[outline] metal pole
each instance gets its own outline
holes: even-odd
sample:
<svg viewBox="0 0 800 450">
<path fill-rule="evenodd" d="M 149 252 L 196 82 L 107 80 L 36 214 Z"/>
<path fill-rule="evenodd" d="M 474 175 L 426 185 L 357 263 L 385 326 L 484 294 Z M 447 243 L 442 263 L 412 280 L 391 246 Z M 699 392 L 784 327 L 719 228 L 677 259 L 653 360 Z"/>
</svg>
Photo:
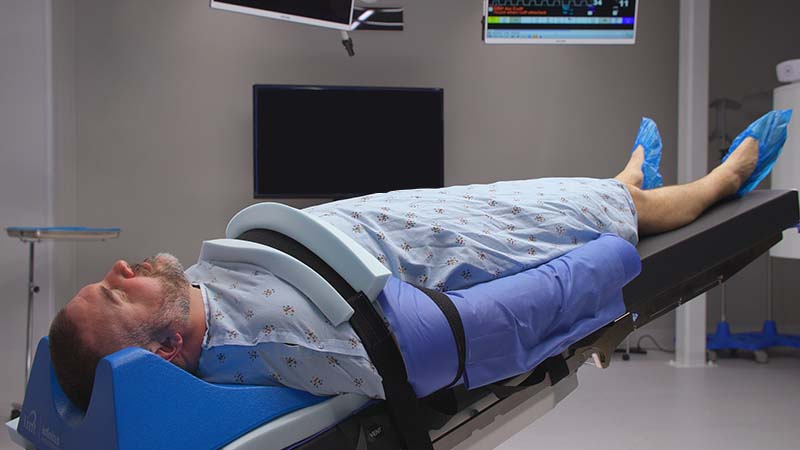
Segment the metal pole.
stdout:
<svg viewBox="0 0 800 450">
<path fill-rule="evenodd" d="M 688 183 L 707 174 L 709 65 L 709 46 L 710 0 L 680 0 L 680 10 L 678 98 L 678 183 Z M 675 365 L 679 367 L 706 367 L 706 295 L 702 294 L 693 300 L 679 307 L 676 314 L 676 342 Z"/>
<path fill-rule="evenodd" d="M 767 258 L 767 310 L 767 320 L 772 321 L 773 319 L 773 300 L 772 277 L 772 260 L 770 255 L 768 253 Z"/>
<path fill-rule="evenodd" d="M 28 307 L 26 349 L 25 383 L 26 387 L 27 385 L 31 364 L 31 358 L 30 353 L 31 343 L 33 339 L 32 334 L 33 330 L 32 329 L 33 307 L 34 295 L 39 289 L 34 283 L 34 241 L 30 241 L 29 246 L 29 262 Z"/>
<path fill-rule="evenodd" d="M 726 313 L 726 294 L 725 283 L 720 284 L 721 294 L 721 322 L 727 322 Z"/>
</svg>

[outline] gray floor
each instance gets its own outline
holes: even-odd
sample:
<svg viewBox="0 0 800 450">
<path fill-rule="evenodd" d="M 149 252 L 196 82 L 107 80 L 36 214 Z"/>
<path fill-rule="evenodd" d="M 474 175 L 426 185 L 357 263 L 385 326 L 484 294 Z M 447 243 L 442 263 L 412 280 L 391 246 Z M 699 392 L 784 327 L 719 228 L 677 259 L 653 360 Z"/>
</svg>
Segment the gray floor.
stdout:
<svg viewBox="0 0 800 450">
<path fill-rule="evenodd" d="M 498 450 L 528 450 L 538 448 L 550 450 L 569 449 L 659 450 L 664 449 L 800 449 L 800 352 L 772 356 L 768 364 L 760 365 L 748 359 L 720 360 L 718 367 L 706 369 L 675 369 L 668 365 L 669 355 L 651 351 L 647 356 L 634 356 L 629 363 L 616 359 L 608 369 L 602 370 L 587 365 L 579 370 L 579 387 L 551 412 L 500 446 Z M 4 426 L 0 438 L 0 450 L 19 450 L 10 444 Z"/>
<path fill-rule="evenodd" d="M 800 449 L 800 353 L 783 351 L 781 355 L 772 354 L 768 364 L 760 365 L 749 359 L 726 359 L 718 361 L 718 367 L 702 369 L 677 369 L 667 365 L 671 355 L 651 351 L 647 356 L 634 355 L 631 361 L 615 360 L 606 371 L 585 365 L 578 371 L 579 387 L 551 412 L 504 443 L 496 450 L 565 449 L 649 449 Z"/>
</svg>

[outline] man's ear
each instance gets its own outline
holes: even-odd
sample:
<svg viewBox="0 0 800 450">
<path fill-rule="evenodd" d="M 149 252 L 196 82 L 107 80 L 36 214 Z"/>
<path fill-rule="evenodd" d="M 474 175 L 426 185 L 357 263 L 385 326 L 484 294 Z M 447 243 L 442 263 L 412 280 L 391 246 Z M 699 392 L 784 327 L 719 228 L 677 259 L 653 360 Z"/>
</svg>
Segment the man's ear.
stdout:
<svg viewBox="0 0 800 450">
<path fill-rule="evenodd" d="M 183 339 L 181 334 L 177 332 L 174 332 L 157 345 L 160 345 L 152 352 L 168 361 L 171 361 L 180 354 L 183 344 Z"/>
</svg>

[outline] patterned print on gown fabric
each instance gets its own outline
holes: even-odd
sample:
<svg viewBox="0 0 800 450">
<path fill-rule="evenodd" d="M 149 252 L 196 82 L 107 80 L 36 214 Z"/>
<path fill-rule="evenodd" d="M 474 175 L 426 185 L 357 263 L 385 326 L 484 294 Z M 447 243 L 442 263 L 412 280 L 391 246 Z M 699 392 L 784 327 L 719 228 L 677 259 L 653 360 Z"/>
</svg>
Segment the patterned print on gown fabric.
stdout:
<svg viewBox="0 0 800 450">
<path fill-rule="evenodd" d="M 611 179 L 569 178 L 543 178 L 531 180 L 506 181 L 485 185 L 456 186 L 440 189 L 423 189 L 396 191 L 343 200 L 306 208 L 305 211 L 333 225 L 359 242 L 397 277 L 412 284 L 441 291 L 460 289 L 532 268 L 558 257 L 604 233 L 614 233 L 635 245 L 638 241 L 636 211 L 629 193 L 621 182 Z"/>
</svg>

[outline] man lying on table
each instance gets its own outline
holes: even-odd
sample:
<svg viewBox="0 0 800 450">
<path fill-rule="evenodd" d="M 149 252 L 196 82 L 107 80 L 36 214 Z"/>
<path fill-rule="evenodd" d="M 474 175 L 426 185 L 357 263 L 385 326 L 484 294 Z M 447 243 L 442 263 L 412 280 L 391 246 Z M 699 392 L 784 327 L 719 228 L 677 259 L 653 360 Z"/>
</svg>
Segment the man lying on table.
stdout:
<svg viewBox="0 0 800 450">
<path fill-rule="evenodd" d="M 752 124 L 735 140 L 724 162 L 703 178 L 684 185 L 661 187 L 659 169 L 661 142 L 654 122 L 644 119 L 630 159 L 623 171 L 612 179 L 554 178 L 383 193 L 321 205 L 304 210 L 350 235 L 395 275 L 376 303 L 398 339 L 404 320 L 414 320 L 414 302 L 399 300 L 417 290 L 414 286 L 448 292 L 530 271 L 545 292 L 560 274 L 574 269 L 567 260 L 556 266 L 553 261 L 609 232 L 635 246 L 638 236 L 668 231 L 686 225 L 719 200 L 751 191 L 769 172 L 784 143 L 791 111 L 773 111 Z M 86 286 L 58 313 L 50 328 L 51 360 L 61 387 L 77 406 L 87 409 L 97 363 L 102 357 L 129 346 L 139 346 L 210 382 L 283 385 L 321 395 L 355 391 L 378 399 L 385 397 L 381 379 L 349 323 L 334 328 L 299 290 L 259 266 L 201 260 L 185 271 L 171 255 L 160 254 L 132 266 L 120 259 L 101 281 Z M 420 398 L 438 387 L 420 380 L 420 373 L 434 374 L 437 367 L 409 368 L 409 380 Z M 596 317 L 604 322 L 587 322 L 596 329 L 616 317 Z M 512 368 L 519 373 L 532 368 L 524 360 Z M 452 358 L 443 358 L 442 365 L 452 365 Z"/>
</svg>

